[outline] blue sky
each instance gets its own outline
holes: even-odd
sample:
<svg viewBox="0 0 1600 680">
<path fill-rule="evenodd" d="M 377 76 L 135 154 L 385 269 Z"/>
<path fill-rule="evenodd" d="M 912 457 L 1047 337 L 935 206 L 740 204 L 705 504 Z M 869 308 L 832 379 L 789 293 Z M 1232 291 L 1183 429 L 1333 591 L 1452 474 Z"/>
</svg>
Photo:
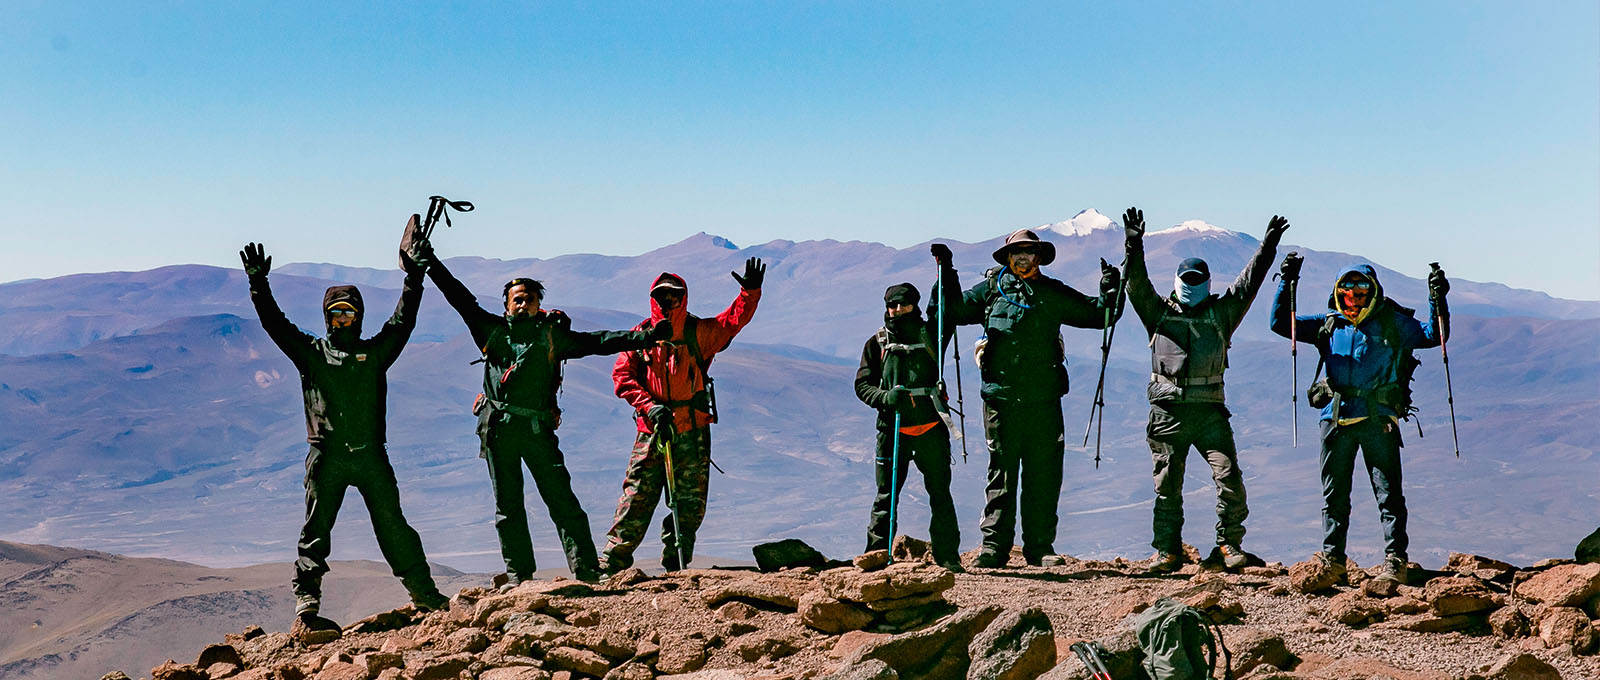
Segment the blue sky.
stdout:
<svg viewBox="0 0 1600 680">
<path fill-rule="evenodd" d="M 0 196 L 7 210 L 0 280 L 195 262 L 232 266 L 244 241 L 264 241 L 276 259 L 391 267 L 400 225 L 435 192 L 475 201 L 481 209 L 435 240 L 442 254 L 529 258 L 576 252 L 637 254 L 706 230 L 745 245 L 775 239 L 863 239 L 904 246 L 941 236 L 972 242 L 1095 208 L 1111 216 L 1137 203 L 1157 227 L 1193 218 L 1257 234 L 1274 212 L 1292 218 L 1291 243 L 1359 252 L 1415 276 L 1437 259 L 1455 276 L 1545 290 L 1565 298 L 1600 299 L 1600 11 L 1594 2 L 1228 3 L 443 3 L 398 11 L 389 3 L 11 2 L 0 13 Z"/>
</svg>

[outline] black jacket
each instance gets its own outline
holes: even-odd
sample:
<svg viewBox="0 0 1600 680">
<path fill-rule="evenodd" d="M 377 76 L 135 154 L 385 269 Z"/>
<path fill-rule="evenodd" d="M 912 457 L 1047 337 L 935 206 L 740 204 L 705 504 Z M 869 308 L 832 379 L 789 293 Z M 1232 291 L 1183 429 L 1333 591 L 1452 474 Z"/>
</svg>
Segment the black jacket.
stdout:
<svg viewBox="0 0 1600 680">
<path fill-rule="evenodd" d="M 542 310 L 531 318 L 513 320 L 482 308 L 468 288 L 452 275 L 442 263 L 434 263 L 428 273 L 445 298 L 464 320 L 475 344 L 485 357 L 483 393 L 488 402 L 480 410 L 480 428 L 516 417 L 527 418 L 530 411 L 540 427 L 554 429 L 558 418 L 557 391 L 560 386 L 560 361 L 593 355 L 606 355 L 648 347 L 652 344 L 644 330 L 579 332 L 570 330 L 570 319 L 560 310 Z M 522 412 L 511 414 L 506 405 Z"/>
<path fill-rule="evenodd" d="M 264 330 L 296 367 L 301 377 L 308 441 L 314 444 L 326 442 L 357 446 L 379 444 L 386 442 L 386 371 L 399 356 L 413 330 L 423 290 L 421 272 L 407 273 L 396 309 L 377 334 L 368 339 L 360 339 L 361 320 L 365 310 L 359 291 L 353 286 L 334 286 L 325 293 L 323 309 L 337 301 L 346 301 L 357 308 L 357 322 L 349 328 L 327 328 L 328 337 L 316 337 L 300 329 L 288 320 L 274 299 L 266 275 L 250 277 L 250 296 Z"/>
<path fill-rule="evenodd" d="M 937 330 L 932 323 L 923 320 L 919 312 L 913 312 L 894 320 L 886 320 L 885 330 L 889 344 L 899 346 L 886 352 L 877 332 L 866 341 L 854 383 L 855 393 L 861 401 L 879 411 L 877 425 L 886 432 L 893 428 L 896 411 L 900 413 L 902 426 L 922 425 L 939 420 L 939 413 L 944 410 L 944 395 L 939 391 L 935 340 Z M 896 408 L 891 408 L 888 401 L 889 388 L 896 386 L 910 388 L 915 393 L 904 397 Z"/>
</svg>

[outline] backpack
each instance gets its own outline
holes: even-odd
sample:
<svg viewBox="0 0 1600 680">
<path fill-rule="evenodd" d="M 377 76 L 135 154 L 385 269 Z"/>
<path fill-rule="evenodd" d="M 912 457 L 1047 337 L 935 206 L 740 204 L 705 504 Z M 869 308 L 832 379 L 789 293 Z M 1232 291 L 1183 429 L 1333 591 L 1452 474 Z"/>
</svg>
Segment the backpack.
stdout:
<svg viewBox="0 0 1600 680">
<path fill-rule="evenodd" d="M 707 413 L 713 423 L 717 421 L 717 414 L 714 380 L 708 373 L 709 365 L 714 357 L 705 357 L 701 354 L 697 331 L 700 318 L 688 313 L 685 320 L 682 340 L 692 364 L 702 377 L 704 389 L 686 399 L 675 399 L 668 403 L 669 406 L 686 406 Z M 646 349 L 635 350 L 636 356 L 644 363 L 649 363 L 650 359 Z"/>
<path fill-rule="evenodd" d="M 1392 408 L 1401 420 L 1411 420 L 1419 409 L 1415 406 L 1412 385 L 1414 374 L 1421 363 L 1412 350 L 1401 351 L 1399 330 L 1392 312 L 1397 312 L 1411 318 L 1415 318 L 1416 311 L 1385 298 L 1385 306 L 1376 310 L 1380 333 L 1384 340 L 1394 351 L 1394 359 L 1390 371 L 1391 382 L 1375 387 L 1368 393 L 1351 394 L 1347 396 L 1369 398 Z M 1331 313 L 1325 320 L 1316 337 L 1317 345 L 1324 349 L 1342 317 Z M 1308 391 L 1308 402 L 1312 399 L 1312 390 L 1317 391 L 1322 404 L 1311 403 L 1318 408 L 1332 400 L 1333 391 L 1323 380 L 1314 382 L 1312 389 Z M 1319 375 L 1323 365 L 1323 359 L 1319 357 L 1317 370 Z"/>
<path fill-rule="evenodd" d="M 1217 648 L 1222 647 L 1224 680 L 1232 680 L 1231 655 L 1223 642 L 1220 629 L 1200 611 L 1168 597 L 1162 597 L 1133 619 L 1133 624 L 1139 645 L 1144 654 L 1143 668 L 1152 680 L 1210 680 L 1217 667 Z"/>
</svg>

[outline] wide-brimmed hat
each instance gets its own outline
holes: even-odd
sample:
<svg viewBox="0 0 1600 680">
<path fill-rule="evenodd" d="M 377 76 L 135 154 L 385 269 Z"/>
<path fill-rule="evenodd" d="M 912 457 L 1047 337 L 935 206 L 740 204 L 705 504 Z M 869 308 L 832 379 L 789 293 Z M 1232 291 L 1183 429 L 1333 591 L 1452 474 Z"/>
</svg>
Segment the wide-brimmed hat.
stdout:
<svg viewBox="0 0 1600 680">
<path fill-rule="evenodd" d="M 1039 253 L 1038 266 L 1048 265 L 1054 260 L 1056 253 L 1054 244 L 1040 239 L 1036 233 L 1029 229 L 1020 229 L 1011 233 L 1006 239 L 1003 245 L 993 253 L 993 258 L 998 264 L 1009 265 L 1008 254 L 1014 249 L 1020 246 L 1029 245 L 1036 247 Z"/>
</svg>

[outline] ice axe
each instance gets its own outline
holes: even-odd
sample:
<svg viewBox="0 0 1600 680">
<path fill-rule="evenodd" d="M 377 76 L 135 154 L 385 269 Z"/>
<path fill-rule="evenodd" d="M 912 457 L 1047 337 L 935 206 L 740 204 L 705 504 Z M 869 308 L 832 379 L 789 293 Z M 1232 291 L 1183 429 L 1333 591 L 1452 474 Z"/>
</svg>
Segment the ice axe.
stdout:
<svg viewBox="0 0 1600 680">
<path fill-rule="evenodd" d="M 655 431 L 656 444 L 663 455 L 666 479 L 666 488 L 668 509 L 673 525 L 673 542 L 678 561 L 678 569 L 689 568 L 684 559 L 683 539 L 678 508 L 675 474 L 675 468 L 672 455 L 672 443 L 675 432 L 675 413 L 671 409 L 671 360 L 676 352 L 676 346 L 669 348 L 668 358 L 663 367 L 664 396 L 669 410 L 669 419 L 672 423 L 666 433 Z"/>
<path fill-rule="evenodd" d="M 1440 335 L 1442 359 L 1447 381 L 1447 400 L 1451 422 L 1455 457 L 1460 458 L 1459 443 L 1453 397 L 1453 388 L 1449 364 L 1447 345 L 1447 334 L 1436 314 L 1433 320 Z M 1440 271 L 1440 264 L 1433 261 L 1430 265 L 1432 271 L 1436 272 Z"/>
</svg>

